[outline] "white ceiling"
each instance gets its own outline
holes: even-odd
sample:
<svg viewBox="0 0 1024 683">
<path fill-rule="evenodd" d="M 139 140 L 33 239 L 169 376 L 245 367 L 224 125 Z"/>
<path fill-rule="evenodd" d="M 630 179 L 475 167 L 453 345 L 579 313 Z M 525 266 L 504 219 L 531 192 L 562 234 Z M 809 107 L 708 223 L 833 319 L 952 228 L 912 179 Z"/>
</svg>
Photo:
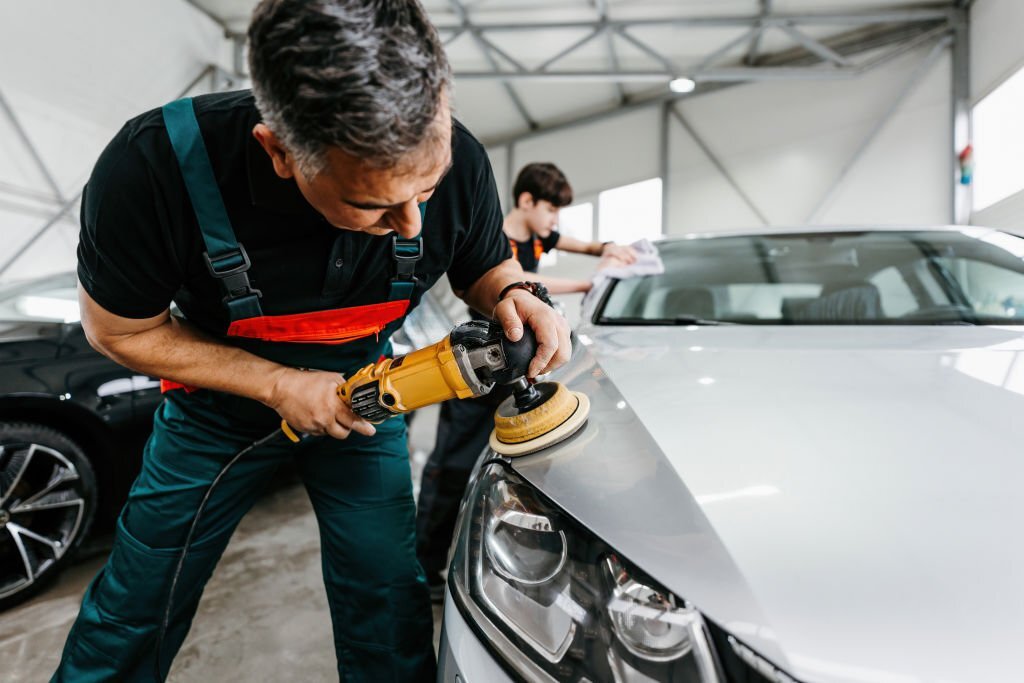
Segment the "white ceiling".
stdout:
<svg viewBox="0 0 1024 683">
<path fill-rule="evenodd" d="M 586 81 L 565 81 L 565 72 L 667 72 L 666 61 L 677 75 L 688 75 L 702 68 L 742 66 L 750 54 L 756 21 L 766 8 L 772 17 L 852 14 L 951 7 L 953 0 L 911 3 L 888 0 L 424 0 L 424 5 L 441 32 L 456 76 L 456 109 L 483 140 L 495 139 L 614 107 L 626 101 L 664 94 L 668 79 L 611 78 Z M 221 21 L 231 31 L 243 34 L 256 0 L 188 0 Z M 592 33 L 594 37 L 547 69 L 564 75 L 560 80 L 542 80 L 533 75 L 527 80 L 480 79 L 481 72 L 512 71 L 517 68 L 531 71 Z M 792 35 L 776 25 L 758 32 L 756 55 L 774 54 L 800 47 Z M 794 23 L 799 32 L 819 42 L 857 28 L 857 23 L 829 23 L 800 20 Z M 674 24 L 670 21 L 696 18 L 741 19 L 731 26 L 699 26 Z M 597 23 L 603 19 L 614 22 L 647 21 L 639 26 L 627 26 L 627 36 L 610 29 L 597 34 Z M 512 24 L 538 24 L 538 28 L 512 30 L 487 27 Z M 586 23 L 590 26 L 544 28 L 553 23 Z M 459 29 L 465 16 L 478 31 Z M 712 64 L 704 63 L 710 55 L 717 55 Z M 818 67 L 834 67 L 822 60 Z"/>
</svg>

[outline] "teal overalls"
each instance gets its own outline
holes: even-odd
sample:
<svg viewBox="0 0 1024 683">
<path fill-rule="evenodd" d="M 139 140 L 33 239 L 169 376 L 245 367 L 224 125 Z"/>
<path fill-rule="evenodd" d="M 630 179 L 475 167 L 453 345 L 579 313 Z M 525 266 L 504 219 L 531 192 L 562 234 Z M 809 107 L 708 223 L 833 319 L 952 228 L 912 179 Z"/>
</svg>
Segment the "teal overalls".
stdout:
<svg viewBox="0 0 1024 683">
<path fill-rule="evenodd" d="M 158 668 L 164 676 L 187 634 L 204 587 L 238 523 L 286 460 L 294 460 L 314 508 L 321 537 L 323 573 L 333 626 L 339 678 L 346 681 L 433 681 L 432 614 L 426 582 L 414 552 L 415 518 L 404 418 L 382 422 L 373 438 L 354 433 L 344 441 L 318 436 L 293 445 L 282 437 L 244 456 L 220 481 L 207 504 L 179 580 Z M 173 572 L 195 511 L 214 478 L 233 454 L 277 428 L 281 417 L 256 401 L 210 390 L 187 391 L 179 386 L 167 392 L 155 415 L 153 432 L 144 450 L 142 468 L 118 521 L 111 556 L 88 588 L 53 681 L 153 681 L 155 650 Z M 421 238 L 394 241 L 395 273 L 389 301 L 371 305 L 282 316 L 263 316 L 259 293 L 248 284 L 249 257 L 234 237 L 189 99 L 164 106 L 164 120 L 204 239 L 209 272 L 221 281 L 230 315 L 233 343 L 272 360 L 292 366 L 350 373 L 391 351 L 388 339 L 406 314 L 415 283 L 414 268 L 422 249 Z"/>
</svg>

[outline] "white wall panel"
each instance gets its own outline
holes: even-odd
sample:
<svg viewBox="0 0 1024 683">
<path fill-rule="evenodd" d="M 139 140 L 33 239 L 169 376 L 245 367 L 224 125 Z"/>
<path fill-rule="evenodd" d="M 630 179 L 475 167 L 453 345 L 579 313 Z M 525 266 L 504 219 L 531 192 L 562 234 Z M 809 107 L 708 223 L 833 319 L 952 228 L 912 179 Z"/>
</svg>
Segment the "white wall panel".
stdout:
<svg viewBox="0 0 1024 683">
<path fill-rule="evenodd" d="M 854 81 L 786 82 L 745 85 L 684 101 L 677 106 L 706 144 L 773 225 L 802 225 L 900 93 L 927 52 L 921 49 Z M 949 56 L 944 56 L 925 74 L 857 162 L 821 214 L 820 224 L 948 222 L 949 190 Z M 536 138 L 516 145 L 515 167 L 534 160 L 551 160 L 563 168 L 579 194 L 588 194 L 658 175 L 659 109 L 651 109 Z M 761 221 L 674 118 L 670 128 L 669 233 L 756 228 Z"/>
<path fill-rule="evenodd" d="M 720 231 L 760 225 L 759 219 L 718 171 L 692 138 L 673 119 L 670 131 L 670 170 L 668 228 L 670 234 L 698 231 Z"/>
<path fill-rule="evenodd" d="M 971 12 L 972 24 L 971 28 L 972 94 L 976 101 L 982 98 L 1024 66 L 1024 40 L 1020 39 L 1024 31 L 1024 3 L 1019 0 L 976 0 Z M 1024 193 L 1019 193 L 972 215 L 971 222 L 974 224 L 1016 230 L 1024 229 Z"/>
<path fill-rule="evenodd" d="M 1024 66 L 1024 40 L 1020 39 L 1024 31 L 1024 3 L 1020 0 L 976 0 L 971 9 L 971 32 L 972 94 L 975 99 L 982 97 L 1017 70 Z"/>
<path fill-rule="evenodd" d="M 971 223 L 975 225 L 1004 229 L 1019 233 L 1024 234 L 1024 191 L 1011 196 L 973 215 Z"/>
<path fill-rule="evenodd" d="M 658 176 L 659 142 L 657 134 L 660 116 L 654 108 L 620 116 L 584 126 L 529 139 L 515 145 L 513 166 L 516 171 L 527 163 L 537 161 L 552 161 L 565 172 L 577 195 L 591 194 L 598 191 Z"/>
<path fill-rule="evenodd" d="M 942 224 L 950 222 L 951 164 L 949 149 L 951 130 L 951 111 L 948 97 L 951 74 L 951 60 L 948 54 L 936 64 L 888 122 L 850 172 L 847 178 L 822 214 L 820 224 Z"/>
</svg>

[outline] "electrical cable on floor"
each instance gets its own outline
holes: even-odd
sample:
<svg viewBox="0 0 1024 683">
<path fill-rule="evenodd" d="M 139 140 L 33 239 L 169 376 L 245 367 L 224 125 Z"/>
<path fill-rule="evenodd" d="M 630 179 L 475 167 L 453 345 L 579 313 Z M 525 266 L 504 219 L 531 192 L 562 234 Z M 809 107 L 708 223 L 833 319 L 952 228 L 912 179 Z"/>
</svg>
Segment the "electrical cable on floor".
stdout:
<svg viewBox="0 0 1024 683">
<path fill-rule="evenodd" d="M 195 513 L 174 572 L 168 596 L 164 615 L 158 635 L 154 663 L 155 681 L 161 681 L 165 679 L 160 662 L 163 642 L 168 628 L 173 607 L 174 596 L 179 578 L 188 555 L 191 543 L 205 507 L 215 488 L 223 477 L 234 464 L 249 452 L 266 444 L 279 436 L 283 436 L 283 429 L 277 429 L 269 434 L 253 442 L 239 451 L 223 466 L 209 486 Z"/>
</svg>

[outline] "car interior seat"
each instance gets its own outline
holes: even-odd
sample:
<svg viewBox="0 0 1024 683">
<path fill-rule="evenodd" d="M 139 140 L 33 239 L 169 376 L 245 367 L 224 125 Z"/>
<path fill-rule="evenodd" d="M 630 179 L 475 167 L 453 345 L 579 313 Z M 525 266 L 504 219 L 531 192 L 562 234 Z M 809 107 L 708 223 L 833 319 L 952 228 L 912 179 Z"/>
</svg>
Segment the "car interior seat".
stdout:
<svg viewBox="0 0 1024 683">
<path fill-rule="evenodd" d="M 846 323 L 856 323 L 864 321 L 878 320 L 884 318 L 879 289 L 872 283 L 864 281 L 828 283 L 824 286 L 820 296 L 794 311 L 794 320 L 803 321 Z"/>
<path fill-rule="evenodd" d="M 803 320 L 801 316 L 803 309 L 812 302 L 817 300 L 817 297 L 784 297 L 781 302 L 781 308 L 780 312 L 782 321 L 787 323 L 796 322 Z"/>
<path fill-rule="evenodd" d="M 666 294 L 663 304 L 663 318 L 672 319 L 683 316 L 690 316 L 701 319 L 713 319 L 716 315 L 714 297 L 709 289 L 689 287 L 672 290 Z"/>
</svg>

